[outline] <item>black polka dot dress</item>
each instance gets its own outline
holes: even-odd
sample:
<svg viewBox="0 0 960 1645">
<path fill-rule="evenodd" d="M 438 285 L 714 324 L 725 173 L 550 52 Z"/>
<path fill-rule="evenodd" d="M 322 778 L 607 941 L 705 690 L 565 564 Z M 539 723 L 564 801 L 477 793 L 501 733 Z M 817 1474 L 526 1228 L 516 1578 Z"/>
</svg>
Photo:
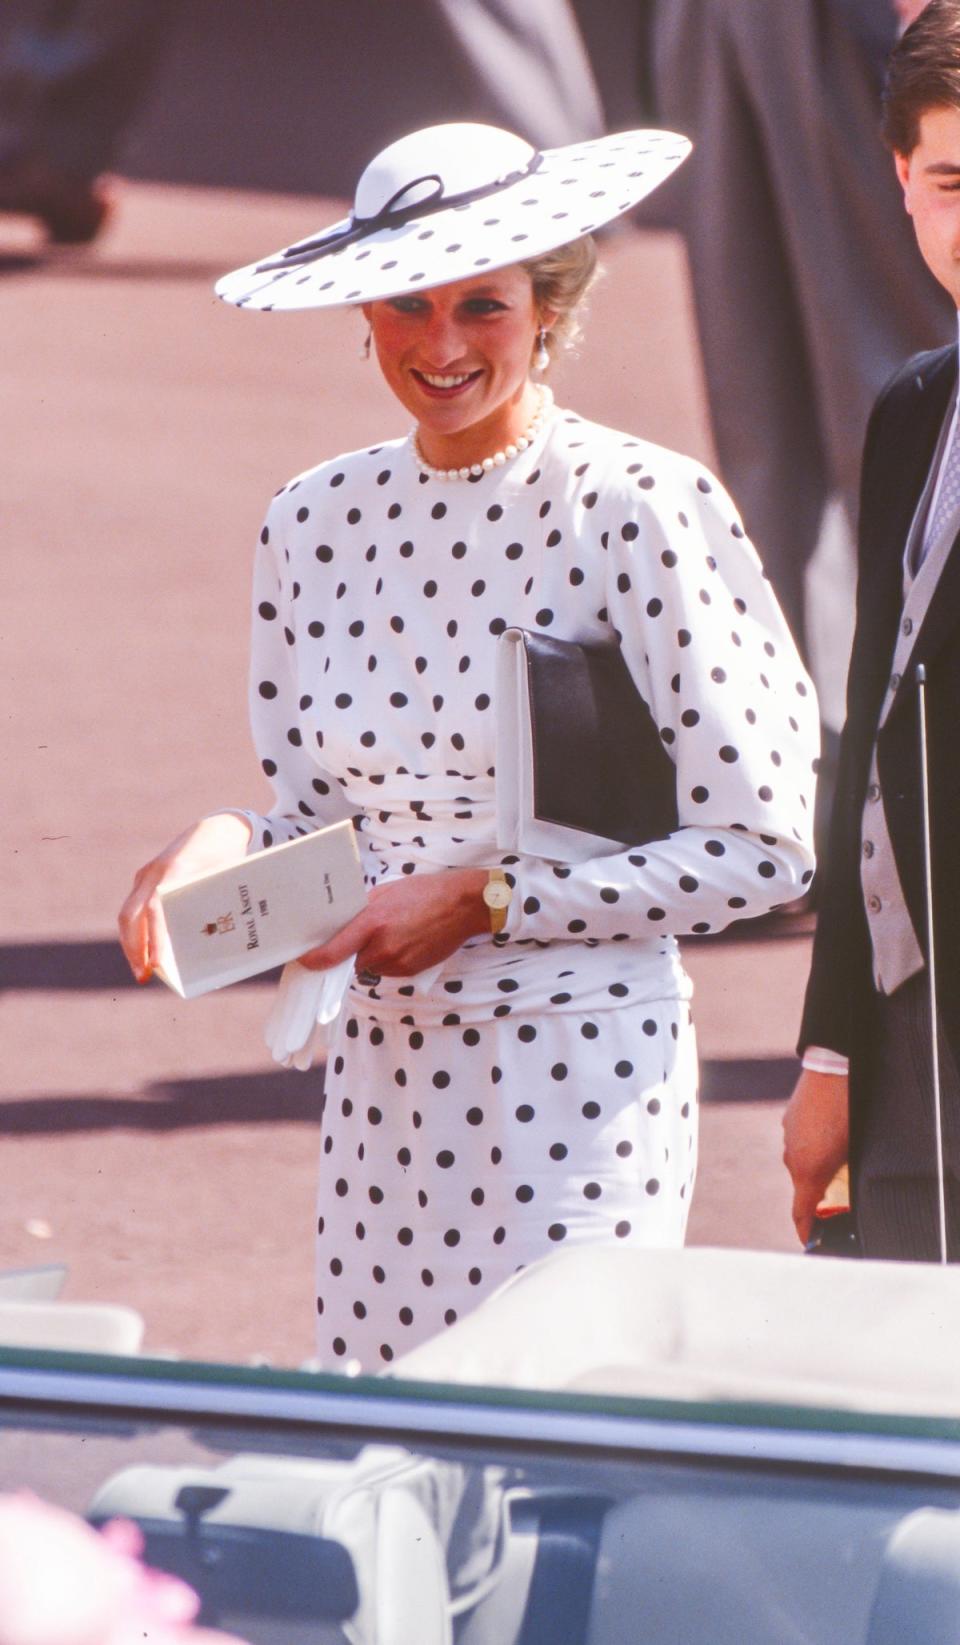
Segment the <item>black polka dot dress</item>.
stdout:
<svg viewBox="0 0 960 1645">
<path fill-rule="evenodd" d="M 424 986 L 402 977 L 350 988 L 330 1038 L 323 1117 L 317 1229 L 319 1355 L 326 1366 L 378 1368 L 454 1321 L 518 1268 L 567 1244 L 590 1240 L 655 1245 L 682 1244 L 696 1165 L 696 1060 L 687 980 L 675 940 L 790 901 L 809 879 L 817 716 L 812 689 L 729 497 L 696 462 L 553 409 L 534 443 L 511 464 L 469 481 L 423 475 L 405 440 L 341 457 L 295 479 L 274 498 L 260 541 L 254 598 L 251 709 L 257 751 L 277 793 L 273 812 L 254 819 L 253 849 L 352 814 L 369 883 L 503 861 L 516 886 L 503 935 L 473 938 Z M 680 827 L 670 838 L 571 866 L 505 855 L 495 846 L 493 689 L 496 637 L 509 624 L 592 642 L 617 638 L 677 767 Z"/>
</svg>

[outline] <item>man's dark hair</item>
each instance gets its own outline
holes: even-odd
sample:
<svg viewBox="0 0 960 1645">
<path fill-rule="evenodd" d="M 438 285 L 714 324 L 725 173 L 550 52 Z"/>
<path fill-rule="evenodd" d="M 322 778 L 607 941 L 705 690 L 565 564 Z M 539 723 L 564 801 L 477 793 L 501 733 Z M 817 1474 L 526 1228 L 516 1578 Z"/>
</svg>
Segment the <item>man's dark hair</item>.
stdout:
<svg viewBox="0 0 960 1645">
<path fill-rule="evenodd" d="M 945 107 L 960 110 L 960 0 L 929 0 L 928 4 L 899 40 L 891 55 L 883 101 L 883 135 L 889 147 L 897 153 L 909 155 L 918 143 L 921 117 L 930 109 Z"/>
</svg>

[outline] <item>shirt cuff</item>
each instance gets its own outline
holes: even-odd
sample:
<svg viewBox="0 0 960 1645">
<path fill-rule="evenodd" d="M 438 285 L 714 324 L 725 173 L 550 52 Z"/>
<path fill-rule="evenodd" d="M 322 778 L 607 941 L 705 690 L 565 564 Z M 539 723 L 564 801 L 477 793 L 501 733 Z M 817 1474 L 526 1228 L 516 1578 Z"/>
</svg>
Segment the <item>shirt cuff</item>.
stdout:
<svg viewBox="0 0 960 1645">
<path fill-rule="evenodd" d="M 811 1045 L 805 1048 L 802 1058 L 802 1066 L 804 1070 L 830 1075 L 847 1076 L 849 1071 L 849 1057 L 830 1049 Z"/>
</svg>

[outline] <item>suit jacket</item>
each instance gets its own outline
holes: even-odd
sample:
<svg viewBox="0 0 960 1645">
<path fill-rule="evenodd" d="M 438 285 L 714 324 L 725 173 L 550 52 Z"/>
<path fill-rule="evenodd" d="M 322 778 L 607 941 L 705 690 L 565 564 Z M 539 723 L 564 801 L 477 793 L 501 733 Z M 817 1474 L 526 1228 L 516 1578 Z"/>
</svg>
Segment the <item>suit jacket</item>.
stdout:
<svg viewBox="0 0 960 1645">
<path fill-rule="evenodd" d="M 873 998 L 872 957 L 860 881 L 862 815 L 872 750 L 889 678 L 902 607 L 902 564 L 907 536 L 957 380 L 957 348 L 951 347 L 916 356 L 898 371 L 876 402 L 868 425 L 862 471 L 856 627 L 848 680 L 847 707 L 816 938 L 799 1045 L 818 1044 L 846 1053 L 851 1059 L 851 1156 L 854 1160 L 870 1090 L 865 1074 Z M 894 856 L 909 911 L 923 952 L 927 948 L 918 699 L 914 668 L 922 661 L 926 668 L 936 967 L 941 1020 L 955 1057 L 960 1064 L 960 537 L 950 552 L 877 744 L 879 774 Z"/>
</svg>

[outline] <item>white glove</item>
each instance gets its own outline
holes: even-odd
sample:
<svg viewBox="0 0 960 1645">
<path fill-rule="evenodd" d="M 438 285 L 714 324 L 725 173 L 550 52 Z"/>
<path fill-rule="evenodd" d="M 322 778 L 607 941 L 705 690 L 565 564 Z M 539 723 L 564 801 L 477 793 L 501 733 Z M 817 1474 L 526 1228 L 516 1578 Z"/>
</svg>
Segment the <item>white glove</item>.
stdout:
<svg viewBox="0 0 960 1645">
<path fill-rule="evenodd" d="M 274 1060 L 286 1068 L 309 1069 L 316 1055 L 328 1042 L 327 1031 L 340 1012 L 343 999 L 352 981 L 355 955 L 327 970 L 309 970 L 294 960 L 284 967 L 265 1030 L 265 1040 Z M 444 961 L 411 978 L 415 992 L 424 994 L 430 991 L 444 967 Z"/>
<path fill-rule="evenodd" d="M 325 1028 L 336 1019 L 353 973 L 354 956 L 327 970 L 310 970 L 293 960 L 284 967 L 265 1030 L 265 1038 L 274 1060 L 288 1068 L 295 1067 L 303 1072 L 311 1066 L 316 1052 L 325 1043 Z"/>
</svg>

